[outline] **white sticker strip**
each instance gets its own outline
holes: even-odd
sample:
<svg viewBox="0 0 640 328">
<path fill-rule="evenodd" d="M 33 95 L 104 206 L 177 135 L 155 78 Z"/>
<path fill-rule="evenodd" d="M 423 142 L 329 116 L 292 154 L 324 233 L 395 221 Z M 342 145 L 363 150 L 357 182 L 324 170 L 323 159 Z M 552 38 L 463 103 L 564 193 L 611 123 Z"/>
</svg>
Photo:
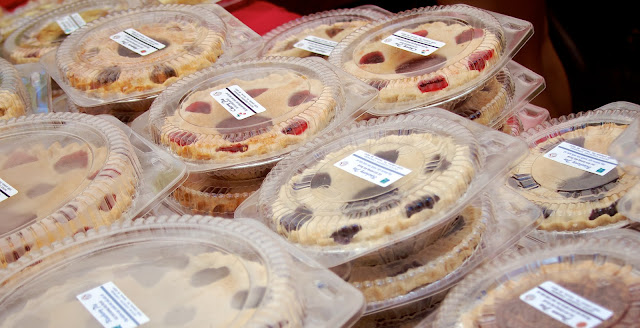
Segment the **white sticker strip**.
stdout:
<svg viewBox="0 0 640 328">
<path fill-rule="evenodd" d="M 165 48 L 165 45 L 150 38 L 135 30 L 136 29 L 129 28 L 122 32 L 112 35 L 110 38 L 114 41 L 125 47 L 130 50 L 135 52 L 143 56 L 150 54 L 161 49 Z"/>
<path fill-rule="evenodd" d="M 70 34 L 81 27 L 87 24 L 86 23 L 81 16 L 77 13 L 73 13 L 73 14 L 56 19 L 56 21 L 60 28 L 63 30 L 65 34 Z"/>
<path fill-rule="evenodd" d="M 334 41 L 321 38 L 313 36 L 308 36 L 294 44 L 294 47 L 311 52 L 326 56 L 329 56 L 338 43 Z"/>
<path fill-rule="evenodd" d="M 400 30 L 396 32 L 382 41 L 385 44 L 393 46 L 397 48 L 417 54 L 425 56 L 429 55 L 445 45 L 445 43 Z"/>
<path fill-rule="evenodd" d="M 17 190 L 4 181 L 4 180 L 0 179 L 0 202 L 1 202 L 17 194 L 18 192 Z"/>
<path fill-rule="evenodd" d="M 590 328 L 598 326 L 612 316 L 613 312 L 594 303 L 574 293 L 551 281 L 547 281 L 521 295 L 520 299 L 538 310 L 559 321 L 571 327 L 580 328 Z"/>
<path fill-rule="evenodd" d="M 151 320 L 127 298 L 115 284 L 111 282 L 107 283 L 81 294 L 77 295 L 77 298 L 82 304 L 103 327 L 108 328 L 135 328 Z"/>
<path fill-rule="evenodd" d="M 411 172 L 411 170 L 368 153 L 362 150 L 358 150 L 342 160 L 334 163 L 334 166 L 377 185 L 382 187 L 386 187 L 402 178 Z"/>
<path fill-rule="evenodd" d="M 241 120 L 259 113 L 266 111 L 266 109 L 256 101 L 253 98 L 237 85 L 233 85 L 222 89 L 217 90 L 210 92 L 211 96 L 231 114 L 237 119 Z"/>
<path fill-rule="evenodd" d="M 616 167 L 618 163 L 613 157 L 592 151 L 566 142 L 562 142 L 544 155 L 544 157 L 563 164 L 602 176 L 605 175 Z"/>
</svg>

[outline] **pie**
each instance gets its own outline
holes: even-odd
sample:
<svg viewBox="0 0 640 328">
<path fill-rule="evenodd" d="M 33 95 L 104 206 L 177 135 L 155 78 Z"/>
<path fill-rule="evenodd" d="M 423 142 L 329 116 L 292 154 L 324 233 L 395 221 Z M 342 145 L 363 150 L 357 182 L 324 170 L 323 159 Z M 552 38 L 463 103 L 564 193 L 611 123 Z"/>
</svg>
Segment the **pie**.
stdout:
<svg viewBox="0 0 640 328">
<path fill-rule="evenodd" d="M 499 81 L 497 77 L 494 77 L 481 88 L 475 91 L 462 101 L 455 104 L 451 111 L 457 114 L 470 119 L 480 124 L 488 126 L 502 113 L 509 100 L 509 91 L 508 84 L 504 84 Z"/>
</svg>

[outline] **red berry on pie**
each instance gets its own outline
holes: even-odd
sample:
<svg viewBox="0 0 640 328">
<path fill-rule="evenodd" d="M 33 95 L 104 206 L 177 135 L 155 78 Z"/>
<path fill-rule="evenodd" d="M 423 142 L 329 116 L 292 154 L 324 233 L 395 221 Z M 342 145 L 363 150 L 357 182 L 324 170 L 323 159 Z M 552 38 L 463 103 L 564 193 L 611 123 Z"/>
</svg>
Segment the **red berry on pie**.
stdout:
<svg viewBox="0 0 640 328">
<path fill-rule="evenodd" d="M 381 63 L 385 61 L 384 55 L 379 51 L 374 51 L 376 52 L 371 52 L 364 55 L 360 58 L 359 64 L 363 65 L 368 64 L 376 64 Z"/>
<path fill-rule="evenodd" d="M 307 90 L 302 90 L 304 91 L 299 91 L 291 95 L 289 99 L 288 100 L 288 106 L 290 107 L 294 107 L 306 102 L 310 101 L 316 96 L 314 96 Z"/>
<path fill-rule="evenodd" d="M 211 112 L 211 106 L 209 103 L 201 101 L 196 101 L 185 108 L 185 111 L 189 112 L 205 114 L 210 114 Z"/>
<path fill-rule="evenodd" d="M 481 51 L 475 52 L 469 56 L 468 65 L 469 69 L 472 70 L 483 71 L 486 66 L 486 61 L 492 58 L 494 54 L 494 50 L 485 50 Z"/>
<path fill-rule="evenodd" d="M 197 140 L 197 136 L 194 134 L 190 132 L 182 131 L 174 131 L 168 135 L 169 140 L 174 143 L 178 144 L 180 146 L 186 146 L 195 143 Z"/>
<path fill-rule="evenodd" d="M 239 152 L 244 152 L 248 150 L 248 145 L 237 143 L 239 144 L 235 144 L 228 146 L 217 147 L 216 151 L 221 151 L 234 153 Z"/>
<path fill-rule="evenodd" d="M 71 170 L 80 168 L 84 168 L 88 166 L 89 158 L 87 152 L 83 150 L 80 150 L 73 153 L 64 156 L 59 159 L 54 165 L 54 169 L 59 173 L 64 173 Z"/>
<path fill-rule="evenodd" d="M 282 133 L 292 135 L 299 135 L 306 131 L 308 127 L 308 123 L 304 120 L 300 119 L 296 119 L 295 121 L 290 124 L 282 130 Z"/>
<path fill-rule="evenodd" d="M 411 32 L 414 34 L 419 36 L 426 37 L 428 35 L 428 31 L 426 30 L 418 30 L 420 31 Z"/>
<path fill-rule="evenodd" d="M 429 80 L 424 80 L 419 82 L 418 85 L 419 90 L 423 93 L 436 91 L 441 90 L 447 87 L 448 83 L 446 79 L 442 76 L 438 76 Z"/>
</svg>

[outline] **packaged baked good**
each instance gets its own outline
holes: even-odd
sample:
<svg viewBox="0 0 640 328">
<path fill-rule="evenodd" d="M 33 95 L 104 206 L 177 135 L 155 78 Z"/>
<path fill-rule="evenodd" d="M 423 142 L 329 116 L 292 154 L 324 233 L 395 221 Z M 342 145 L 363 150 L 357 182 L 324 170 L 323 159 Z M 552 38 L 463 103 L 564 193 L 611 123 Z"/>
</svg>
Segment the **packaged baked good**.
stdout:
<svg viewBox="0 0 640 328">
<path fill-rule="evenodd" d="M 124 0 L 119 0 L 106 2 L 97 0 L 82 0 L 72 2 L 40 15 L 36 15 L 16 29 L 7 37 L 3 44 L 3 56 L 15 64 L 32 63 L 37 63 L 42 55 L 50 51 L 54 51 L 64 38 L 79 28 L 94 20 L 105 16 L 111 12 L 127 9 L 130 5 L 130 1 Z"/>
<path fill-rule="evenodd" d="M 266 33 L 263 37 L 265 44 L 260 53 L 261 56 L 288 56 L 299 57 L 318 56 L 326 59 L 337 44 L 346 36 L 357 29 L 371 22 L 388 17 L 391 13 L 377 6 L 371 5 L 366 5 L 353 8 L 329 10 L 304 16 L 281 25 Z"/>
<path fill-rule="evenodd" d="M 460 212 L 499 172 L 518 160 L 526 151 L 523 143 L 517 139 L 478 124 L 442 109 L 434 109 L 427 115 L 402 115 L 360 122 L 332 132 L 312 140 L 285 157 L 270 171 L 261 188 L 236 210 L 236 216 L 255 217 L 324 264 L 330 267 L 347 262 L 365 254 L 433 229 L 439 228 L 456 218 L 454 214 Z M 498 153 L 502 156 L 491 156 Z"/>
<path fill-rule="evenodd" d="M 232 220 L 203 216 L 164 216 L 115 223 L 111 226 L 77 234 L 61 242 L 24 257 L 0 272 L 0 302 L 3 309 L 0 322 L 4 326 L 18 326 L 56 327 L 60 324 L 87 327 L 100 326 L 108 321 L 110 325 L 157 327 L 313 327 L 317 326 L 348 327 L 361 315 L 364 303 L 361 294 L 328 270 L 284 245 L 278 238 L 260 224 L 252 220 Z"/>
<path fill-rule="evenodd" d="M 329 58 L 330 62 L 380 90 L 379 100 L 373 110 L 388 115 L 406 112 L 420 106 L 436 106 L 445 107 L 483 86 L 506 65 L 516 52 L 532 34 L 532 25 L 528 22 L 465 5 L 454 5 L 417 8 L 393 15 L 388 18 L 371 23 L 346 37 L 335 47 Z"/>
<path fill-rule="evenodd" d="M 0 21 L 0 41 L 4 41 L 14 30 L 35 16 L 54 10 L 62 5 L 66 1 L 62 0 L 29 0 L 9 13 L 5 14 Z"/>
<path fill-rule="evenodd" d="M 24 115 L 31 110 L 31 103 L 27 95 L 26 89 L 19 72 L 13 65 L 0 57 L 0 120 L 5 120 L 10 118 Z"/>
<path fill-rule="evenodd" d="M 143 113 L 159 93 L 180 78 L 218 63 L 253 55 L 253 51 L 260 47 L 262 38 L 217 4 L 205 5 L 163 5 L 139 7 L 111 14 L 87 24 L 65 39 L 55 52 L 51 52 L 42 57 L 41 61 L 54 81 L 67 93 L 69 99 L 83 111 L 91 113 L 104 113 L 110 110 Z"/>
<path fill-rule="evenodd" d="M 383 328 L 411 328 L 433 316 L 437 310 L 438 307 L 446 295 L 446 291 L 435 296 L 419 300 L 403 305 L 389 309 L 364 315 L 354 324 L 353 328 L 366 328 L 370 327 Z"/>
<path fill-rule="evenodd" d="M 640 244 L 640 235 L 636 234 L 635 238 L 600 237 L 596 236 L 567 239 L 529 249 L 506 253 L 473 272 L 449 292 L 439 308 L 433 327 L 635 327 L 639 319 L 637 286 L 640 281 L 638 257 L 633 255 Z"/>
<path fill-rule="evenodd" d="M 640 127 L 640 121 L 636 118 L 619 137 L 612 142 L 608 150 L 609 155 L 615 158 L 621 165 L 625 165 L 629 169 L 640 175 L 640 154 L 638 146 L 640 143 L 639 133 Z M 619 201 L 617 205 L 617 210 L 626 217 L 635 222 L 640 221 L 640 208 L 637 201 L 640 197 L 640 185 L 636 185 L 629 189 L 627 193 Z M 640 106 L 626 102 L 618 102 L 626 107 L 640 110 Z"/>
</svg>

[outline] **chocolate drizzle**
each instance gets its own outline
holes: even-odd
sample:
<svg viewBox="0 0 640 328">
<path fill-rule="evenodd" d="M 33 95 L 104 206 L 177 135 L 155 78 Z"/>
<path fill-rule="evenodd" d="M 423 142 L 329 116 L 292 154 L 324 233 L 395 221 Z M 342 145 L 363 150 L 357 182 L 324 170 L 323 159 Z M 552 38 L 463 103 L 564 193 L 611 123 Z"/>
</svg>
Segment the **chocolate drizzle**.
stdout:
<svg viewBox="0 0 640 328">
<path fill-rule="evenodd" d="M 440 200 L 439 196 L 434 195 L 432 196 L 427 196 L 422 199 L 413 202 L 405 206 L 405 213 L 407 218 L 409 218 L 413 215 L 422 211 L 426 209 L 432 209 L 436 203 Z"/>
<path fill-rule="evenodd" d="M 330 237 L 337 243 L 342 245 L 346 245 L 350 243 L 353 238 L 362 228 L 359 224 L 353 224 L 348 226 L 345 226 L 336 231 L 332 233 Z"/>
<path fill-rule="evenodd" d="M 281 218 L 279 222 L 282 227 L 288 232 L 295 231 L 299 229 L 303 224 L 310 220 L 313 216 L 313 212 L 305 207 L 299 207 L 292 213 L 286 214 Z"/>
</svg>

